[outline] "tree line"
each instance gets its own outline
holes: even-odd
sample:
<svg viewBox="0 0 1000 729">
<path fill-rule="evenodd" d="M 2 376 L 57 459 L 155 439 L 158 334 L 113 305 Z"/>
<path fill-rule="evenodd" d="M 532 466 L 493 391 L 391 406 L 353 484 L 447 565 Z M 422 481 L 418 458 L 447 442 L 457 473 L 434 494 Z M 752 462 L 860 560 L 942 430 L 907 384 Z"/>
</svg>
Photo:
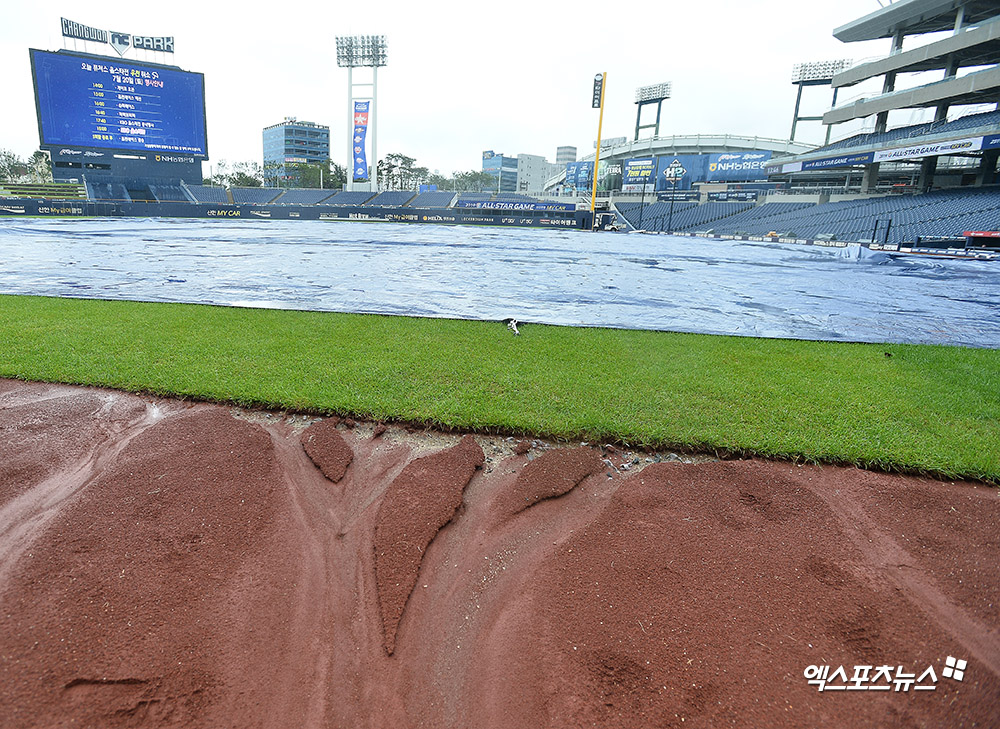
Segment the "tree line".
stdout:
<svg viewBox="0 0 1000 729">
<path fill-rule="evenodd" d="M 347 181 L 347 169 L 328 159 L 318 164 L 292 163 L 284 165 L 270 162 L 262 165 L 254 161 L 230 162 L 223 160 L 211 165 L 210 174 L 203 182 L 208 185 L 246 187 L 277 187 L 323 189 L 342 189 Z M 428 167 L 417 165 L 415 158 L 399 153 L 390 153 L 377 163 L 376 168 L 381 189 L 418 190 L 421 185 L 432 185 L 443 191 L 466 192 L 484 192 L 496 190 L 497 178 L 487 172 L 473 170 L 453 173 L 451 177 L 429 172 Z M 51 162 L 48 155 L 39 149 L 25 161 L 10 150 L 0 149 L 0 182 L 46 183 L 52 181 Z"/>
<path fill-rule="evenodd" d="M 40 150 L 36 151 L 26 160 L 10 150 L 0 148 L 0 182 L 42 184 L 52 182 L 51 163 L 47 154 Z"/>
<path fill-rule="evenodd" d="M 251 187 L 275 187 L 325 189 L 342 189 L 347 181 L 347 172 L 344 167 L 328 159 L 318 164 L 292 163 L 283 165 L 275 162 L 269 162 L 262 165 L 252 161 L 231 164 L 224 160 L 212 166 L 212 172 L 205 180 L 205 184 L 224 186 Z M 436 185 L 438 190 L 461 192 L 480 192 L 496 190 L 497 178 L 487 172 L 477 171 L 456 172 L 449 176 L 429 172 L 427 167 L 417 165 L 415 158 L 399 153 L 390 153 L 377 163 L 376 168 L 381 189 L 406 190 L 418 190 L 421 185 Z"/>
</svg>

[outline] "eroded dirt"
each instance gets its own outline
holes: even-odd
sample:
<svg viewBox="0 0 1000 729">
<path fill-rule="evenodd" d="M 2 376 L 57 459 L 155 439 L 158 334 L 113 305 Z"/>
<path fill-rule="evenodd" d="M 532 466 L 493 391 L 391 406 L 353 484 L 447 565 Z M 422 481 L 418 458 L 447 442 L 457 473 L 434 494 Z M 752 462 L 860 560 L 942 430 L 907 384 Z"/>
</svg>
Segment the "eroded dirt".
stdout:
<svg viewBox="0 0 1000 729">
<path fill-rule="evenodd" d="M 443 434 L 139 397 L 116 392 L 0 380 L 0 727 L 689 727 L 996 726 L 1000 706 L 1000 497 L 990 487 L 762 461 L 684 462 L 672 454 L 639 454 L 598 446 Z M 809 666 L 845 667 L 848 680 L 858 666 L 891 666 L 892 675 L 935 673 L 915 689 L 818 690 L 804 675 Z M 968 661 L 962 680 L 944 675 L 948 656 Z"/>
</svg>

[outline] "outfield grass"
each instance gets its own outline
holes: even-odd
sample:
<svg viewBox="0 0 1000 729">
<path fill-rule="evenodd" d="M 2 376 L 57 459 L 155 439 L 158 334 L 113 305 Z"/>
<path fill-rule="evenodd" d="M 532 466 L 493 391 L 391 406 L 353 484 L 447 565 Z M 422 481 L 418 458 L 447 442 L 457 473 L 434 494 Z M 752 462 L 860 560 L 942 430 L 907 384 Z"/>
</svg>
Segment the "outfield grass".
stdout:
<svg viewBox="0 0 1000 729">
<path fill-rule="evenodd" d="M 1000 484 L 1000 351 L 937 346 L 850 344 L 526 325 L 516 338 L 500 323 L 0 295 L 0 376 L 91 385 L 263 407 L 418 422 L 430 425 L 571 439 L 620 441 L 631 445 L 855 464 L 882 469 L 980 479 Z"/>
</svg>

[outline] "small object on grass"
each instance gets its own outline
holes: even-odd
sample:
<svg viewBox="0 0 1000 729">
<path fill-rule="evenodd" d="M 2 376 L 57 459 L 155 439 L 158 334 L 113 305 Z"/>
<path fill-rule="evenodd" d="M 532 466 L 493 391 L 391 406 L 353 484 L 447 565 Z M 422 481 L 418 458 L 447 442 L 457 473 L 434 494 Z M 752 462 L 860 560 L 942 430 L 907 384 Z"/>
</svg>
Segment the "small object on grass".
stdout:
<svg viewBox="0 0 1000 729">
<path fill-rule="evenodd" d="M 504 320 L 507 324 L 508 329 L 512 331 L 515 335 L 519 335 L 519 331 L 517 325 L 517 320 L 513 318 L 508 318 Z"/>
</svg>

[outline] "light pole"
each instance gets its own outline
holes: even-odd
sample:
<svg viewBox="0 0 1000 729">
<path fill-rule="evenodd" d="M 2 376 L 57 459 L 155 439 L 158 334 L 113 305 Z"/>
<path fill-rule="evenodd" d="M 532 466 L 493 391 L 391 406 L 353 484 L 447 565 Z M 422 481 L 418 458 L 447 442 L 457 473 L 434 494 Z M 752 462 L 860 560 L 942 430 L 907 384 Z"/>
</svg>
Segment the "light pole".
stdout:
<svg viewBox="0 0 1000 729">
<path fill-rule="evenodd" d="M 364 151 L 369 115 L 375 115 L 372 130 L 372 154 L 376 167 L 375 191 L 378 192 L 377 151 L 377 69 L 386 65 L 387 47 L 384 35 L 370 36 L 336 36 L 337 66 L 348 68 L 348 109 L 349 123 L 347 143 L 348 147 L 348 167 L 347 188 L 352 191 L 354 181 L 370 180 L 369 166 Z M 355 67 L 372 67 L 372 83 L 354 82 L 353 71 Z M 355 96 L 354 90 L 355 86 L 372 88 L 370 96 Z M 362 116 L 356 115 L 355 102 L 358 98 L 364 110 Z M 359 170 L 364 176 L 358 177 Z"/>
<path fill-rule="evenodd" d="M 659 131 L 662 102 L 671 97 L 671 82 L 666 82 L 637 88 L 635 92 L 635 104 L 638 106 L 634 140 L 638 142 L 640 129 L 654 128 L 654 138 L 659 136 Z M 640 125 L 642 106 L 653 103 L 657 104 L 656 120 L 654 125 Z"/>
</svg>

